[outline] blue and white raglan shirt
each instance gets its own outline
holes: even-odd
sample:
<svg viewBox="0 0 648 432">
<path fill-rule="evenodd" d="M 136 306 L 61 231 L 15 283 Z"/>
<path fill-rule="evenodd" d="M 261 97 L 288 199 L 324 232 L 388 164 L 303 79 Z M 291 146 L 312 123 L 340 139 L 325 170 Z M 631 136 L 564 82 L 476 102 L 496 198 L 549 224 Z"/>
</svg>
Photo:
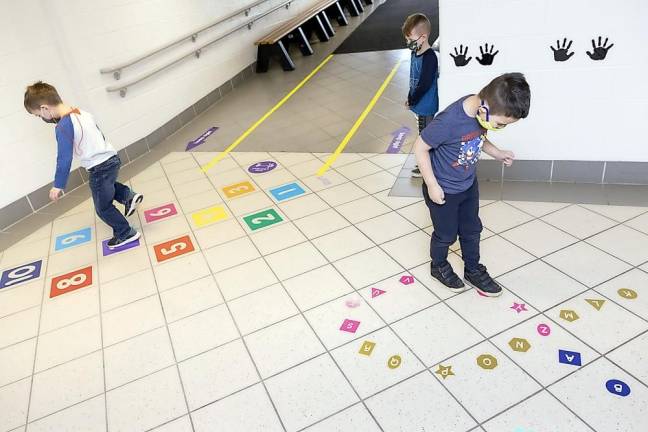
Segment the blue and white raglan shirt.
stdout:
<svg viewBox="0 0 648 432">
<path fill-rule="evenodd" d="M 410 74 L 410 78 L 409 82 L 410 88 L 408 95 L 408 104 L 411 110 L 416 114 L 422 116 L 430 116 L 435 114 L 438 110 L 438 90 L 437 86 L 438 70 L 438 60 L 435 51 L 430 48 L 419 55 L 414 52 L 411 53 Z"/>
<path fill-rule="evenodd" d="M 93 116 L 87 112 L 75 109 L 61 118 L 55 128 L 58 150 L 54 187 L 64 189 L 67 183 L 70 172 L 73 156 L 77 156 L 80 160 L 80 166 L 89 169 L 105 161 L 117 153 L 111 144 L 107 142 L 103 134 L 96 124 Z"/>
</svg>

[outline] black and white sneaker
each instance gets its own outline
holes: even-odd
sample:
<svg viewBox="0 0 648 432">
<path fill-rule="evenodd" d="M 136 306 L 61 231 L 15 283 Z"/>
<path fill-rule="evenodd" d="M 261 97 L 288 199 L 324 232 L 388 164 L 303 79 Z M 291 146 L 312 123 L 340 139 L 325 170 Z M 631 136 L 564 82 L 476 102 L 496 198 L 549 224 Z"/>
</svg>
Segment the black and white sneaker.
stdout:
<svg viewBox="0 0 648 432">
<path fill-rule="evenodd" d="M 115 249 L 126 244 L 133 242 L 137 240 L 141 237 L 141 233 L 133 229 L 131 234 L 127 236 L 127 237 L 123 239 L 118 239 L 116 236 L 110 239 L 107 244 L 108 249 Z"/>
<path fill-rule="evenodd" d="M 430 269 L 431 275 L 453 292 L 463 292 L 465 289 L 465 285 L 459 277 L 454 271 L 448 261 L 444 262 L 438 266 L 434 266 L 431 262 L 430 265 Z"/>
<path fill-rule="evenodd" d="M 501 295 L 502 290 L 501 286 L 490 277 L 485 266 L 479 263 L 478 268 L 472 271 L 464 270 L 464 278 L 467 283 L 476 289 L 485 296 L 490 297 L 496 297 Z"/>
<path fill-rule="evenodd" d="M 124 213 L 125 216 L 128 217 L 135 213 L 136 210 L 138 205 L 142 202 L 144 197 L 142 194 L 136 193 L 135 193 L 131 199 L 125 204 Z"/>
<path fill-rule="evenodd" d="M 414 178 L 422 178 L 422 175 L 418 166 L 411 170 L 411 176 Z"/>
</svg>

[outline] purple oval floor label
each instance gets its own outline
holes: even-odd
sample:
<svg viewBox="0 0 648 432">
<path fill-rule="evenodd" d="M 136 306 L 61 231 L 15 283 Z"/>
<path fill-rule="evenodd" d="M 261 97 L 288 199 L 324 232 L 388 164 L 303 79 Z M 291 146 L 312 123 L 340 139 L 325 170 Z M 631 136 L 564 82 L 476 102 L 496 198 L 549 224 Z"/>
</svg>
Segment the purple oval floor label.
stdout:
<svg viewBox="0 0 648 432">
<path fill-rule="evenodd" d="M 606 387 L 609 392 L 616 395 L 624 397 L 629 395 L 631 391 L 629 385 L 622 381 L 617 379 L 611 379 L 606 382 Z"/>
<path fill-rule="evenodd" d="M 261 161 L 249 166 L 248 171 L 251 173 L 257 174 L 269 172 L 277 167 L 277 163 L 273 161 Z"/>
</svg>

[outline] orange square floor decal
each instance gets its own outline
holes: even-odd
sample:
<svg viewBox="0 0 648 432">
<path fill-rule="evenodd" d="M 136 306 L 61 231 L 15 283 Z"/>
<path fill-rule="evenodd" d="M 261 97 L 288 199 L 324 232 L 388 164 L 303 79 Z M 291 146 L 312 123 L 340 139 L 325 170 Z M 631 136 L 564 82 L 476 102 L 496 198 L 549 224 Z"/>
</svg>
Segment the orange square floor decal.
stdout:
<svg viewBox="0 0 648 432">
<path fill-rule="evenodd" d="M 154 246 L 154 251 L 158 262 L 162 262 L 175 257 L 194 251 L 195 249 L 190 237 L 187 235 L 182 237 L 162 243 L 158 244 Z"/>
<path fill-rule="evenodd" d="M 54 277 L 51 282 L 50 297 L 51 298 L 88 286 L 92 284 L 92 266 L 88 266 L 60 276 Z"/>
</svg>

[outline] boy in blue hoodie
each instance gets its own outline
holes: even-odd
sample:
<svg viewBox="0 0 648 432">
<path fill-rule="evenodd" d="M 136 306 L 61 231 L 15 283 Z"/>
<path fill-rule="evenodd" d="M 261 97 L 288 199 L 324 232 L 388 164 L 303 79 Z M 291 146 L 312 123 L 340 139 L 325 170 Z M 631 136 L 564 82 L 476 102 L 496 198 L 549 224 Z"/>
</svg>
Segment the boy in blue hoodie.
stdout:
<svg viewBox="0 0 648 432">
<path fill-rule="evenodd" d="M 407 17 L 402 29 L 403 34 L 411 51 L 410 78 L 410 87 L 406 103 L 406 107 L 412 111 L 417 117 L 419 135 L 433 118 L 438 109 L 438 90 L 437 86 L 438 68 L 438 59 L 429 42 L 431 26 L 430 22 L 426 16 L 420 13 L 416 13 Z M 412 177 L 422 177 L 418 166 L 412 170 Z"/>
</svg>

